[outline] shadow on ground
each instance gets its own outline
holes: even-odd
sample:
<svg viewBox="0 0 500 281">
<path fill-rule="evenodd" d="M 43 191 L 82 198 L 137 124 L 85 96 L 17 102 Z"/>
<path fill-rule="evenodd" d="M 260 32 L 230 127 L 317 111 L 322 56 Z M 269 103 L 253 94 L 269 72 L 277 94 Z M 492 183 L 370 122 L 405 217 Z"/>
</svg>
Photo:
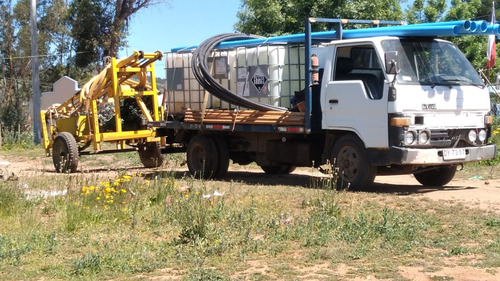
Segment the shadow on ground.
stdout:
<svg viewBox="0 0 500 281">
<path fill-rule="evenodd" d="M 210 181 L 236 182 L 251 185 L 270 186 L 281 185 L 323 189 L 333 189 L 328 177 L 314 176 L 294 173 L 287 175 L 270 175 L 262 172 L 250 171 L 229 171 L 225 177 Z M 477 189 L 474 187 L 458 186 L 452 185 L 441 187 L 437 187 L 417 185 L 412 184 L 408 185 L 384 183 L 374 183 L 374 185 L 368 188 L 358 189 L 355 191 L 348 190 L 348 192 L 363 192 L 400 195 L 403 196 L 408 195 L 429 193 L 439 191 L 451 191 L 471 189 Z M 186 171 L 156 171 L 151 173 L 145 173 L 144 177 L 150 179 L 172 177 L 179 179 L 184 179 L 192 176 Z"/>
<path fill-rule="evenodd" d="M 313 175 L 303 171 L 295 172 L 288 175 L 274 175 L 266 174 L 259 170 L 246 170 L 242 171 L 228 171 L 225 177 L 210 181 L 236 182 L 250 185 L 271 186 L 280 185 L 333 190 L 330 180 L 327 176 Z M 430 193 L 440 191 L 451 191 L 477 189 L 474 187 L 455 185 L 451 185 L 440 187 L 425 186 L 412 184 L 376 182 L 374 185 L 368 188 L 357 189 L 356 191 L 348 190 L 348 192 L 364 192 L 386 194 L 392 194 L 404 196 L 406 195 Z M 184 179 L 192 177 L 187 170 L 147 169 L 141 166 L 123 167 L 113 167 L 86 167 L 80 170 L 79 173 L 86 174 L 104 173 L 108 172 L 121 173 L 126 172 L 131 173 L 142 174 L 144 178 L 151 179 L 173 177 L 177 179 Z M 42 169 L 46 173 L 55 174 L 55 169 Z"/>
</svg>

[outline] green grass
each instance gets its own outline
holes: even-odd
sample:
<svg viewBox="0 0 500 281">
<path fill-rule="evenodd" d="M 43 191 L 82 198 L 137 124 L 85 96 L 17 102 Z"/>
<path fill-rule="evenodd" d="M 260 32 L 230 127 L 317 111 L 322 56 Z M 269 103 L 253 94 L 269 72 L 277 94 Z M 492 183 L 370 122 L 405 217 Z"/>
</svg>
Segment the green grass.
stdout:
<svg viewBox="0 0 500 281">
<path fill-rule="evenodd" d="M 18 182 L 0 182 L 0 254 L 0 280 L 36 279 L 87 279 L 108 278 L 127 279 L 144 274 L 150 276 L 161 275 L 163 269 L 174 269 L 185 280 L 223 280 L 244 279 L 267 280 L 275 278 L 296 279 L 303 275 L 298 268 L 328 262 L 334 266 L 342 263 L 350 267 L 347 277 L 374 275 L 378 278 L 399 279 L 398 267 L 417 262 L 426 268 L 440 268 L 444 256 L 468 262 L 468 256 L 472 254 L 478 257 L 471 265 L 495 268 L 500 266 L 500 227 L 499 218 L 459 204 L 437 204 L 430 200 L 422 200 L 386 195 L 382 201 L 380 195 L 369 193 L 337 192 L 325 189 L 284 186 L 249 186 L 242 183 L 194 180 L 190 178 L 175 178 L 168 172 L 152 177 L 145 175 L 122 175 L 115 178 L 100 178 L 96 176 L 76 175 L 43 176 L 38 182 L 40 188 L 48 190 L 56 186 L 68 190 L 67 196 L 25 199 Z M 269 266 L 265 272 L 244 273 L 249 261 L 258 261 Z M 202 198 L 216 189 L 226 194 L 222 197 Z"/>
<path fill-rule="evenodd" d="M 43 172 L 38 175 L 0 183 L 0 280 L 72 279 L 76 280 L 107 279 L 128 280 L 159 276 L 177 276 L 182 280 L 284 280 L 305 279 L 306 272 L 318 274 L 320 280 L 339 277 L 336 272 L 341 265 L 348 268 L 342 278 L 374 276 L 381 279 L 401 280 L 399 266 L 417 266 L 428 272 L 435 272 L 434 280 L 453 280 L 439 274 L 439 269 L 448 266 L 447 260 L 452 260 L 453 264 L 473 266 L 495 273 L 500 265 L 500 216 L 452 202 L 442 203 L 419 197 L 359 192 L 337 192 L 330 189 L 327 181 L 312 179 L 309 187 L 280 185 L 249 185 L 244 182 L 224 181 L 201 181 L 169 171 L 183 161 L 183 155 L 169 155 L 166 166 L 158 170 L 147 170 L 141 175 L 136 152 L 106 155 L 111 163 L 120 163 L 120 168 L 112 173 L 100 172 L 94 161 L 103 161 L 98 154 L 81 158 L 88 172 L 69 175 Z M 467 177 L 473 175 L 494 178 L 497 172 L 478 165 L 466 165 L 460 175 Z M 19 157 L 40 158 L 44 151 L 38 148 L 31 151 L 5 151 Z M 202 195 L 212 194 L 216 189 L 225 196 L 206 198 Z M 66 192 L 65 196 L 47 196 L 52 192 Z M 327 263 L 328 267 L 313 269 L 315 265 Z"/>
</svg>

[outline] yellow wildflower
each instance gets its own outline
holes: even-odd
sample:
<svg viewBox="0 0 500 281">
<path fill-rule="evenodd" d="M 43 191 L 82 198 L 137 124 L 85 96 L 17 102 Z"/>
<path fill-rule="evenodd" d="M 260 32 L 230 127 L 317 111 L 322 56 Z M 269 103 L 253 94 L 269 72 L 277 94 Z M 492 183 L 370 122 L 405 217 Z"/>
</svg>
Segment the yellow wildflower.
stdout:
<svg viewBox="0 0 500 281">
<path fill-rule="evenodd" d="M 100 197 L 96 197 L 96 200 L 100 200 Z"/>
<path fill-rule="evenodd" d="M 123 193 L 124 193 L 128 192 L 124 189 L 119 190 Z"/>
</svg>

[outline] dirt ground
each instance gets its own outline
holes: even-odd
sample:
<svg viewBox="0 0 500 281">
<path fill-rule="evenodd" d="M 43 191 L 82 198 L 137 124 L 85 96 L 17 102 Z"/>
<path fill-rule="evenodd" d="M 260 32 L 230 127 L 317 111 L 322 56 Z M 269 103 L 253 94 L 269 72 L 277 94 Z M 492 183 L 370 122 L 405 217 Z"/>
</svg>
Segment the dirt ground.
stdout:
<svg viewBox="0 0 500 281">
<path fill-rule="evenodd" d="M 397 194 L 404 196 L 422 196 L 434 200 L 446 200 L 459 201 L 465 203 L 470 206 L 475 206 L 489 212 L 495 212 L 500 214 L 500 179 L 462 178 L 459 170 L 454 180 L 444 187 L 427 187 L 423 186 L 411 175 L 383 176 L 378 176 L 375 181 L 375 184 L 371 191 L 379 193 Z M 27 177 L 33 177 L 41 174 L 54 173 L 54 167 L 45 160 L 50 158 L 34 158 L 4 156 L 0 154 L 0 169 L 5 168 L 10 172 L 15 174 L 18 178 Z M 275 180 L 275 176 L 268 176 L 264 174 L 258 169 L 244 168 L 230 169 L 227 178 L 231 179 L 235 179 L 249 183 L 263 184 L 267 185 L 272 184 Z M 316 176 L 321 176 L 320 172 L 307 169 L 298 169 L 292 174 L 286 177 L 280 178 L 280 184 L 301 185 L 307 185 L 311 175 Z M 118 172 L 111 169 L 104 169 L 101 167 L 94 167 L 92 168 L 85 168 L 86 171 L 94 173 L 109 173 Z M 145 168 L 141 167 L 131 167 L 130 170 L 139 170 L 144 172 Z M 187 171 L 187 167 L 184 166 L 180 171 Z"/>
<path fill-rule="evenodd" d="M 462 202 L 469 206 L 478 208 L 490 213 L 500 214 L 500 179 L 466 178 L 457 171 L 457 177 L 445 187 L 426 187 L 419 184 L 412 175 L 386 176 L 376 177 L 376 182 L 371 192 L 411 197 L 416 198 L 420 197 L 442 202 L 441 200 L 457 202 Z M 500 270 L 494 270 L 468 266 L 457 265 L 450 259 L 449 266 L 433 272 L 426 272 L 423 268 L 415 267 L 400 267 L 400 274 L 407 280 L 500 280 Z M 46 158 L 29 158 L 6 156 L 0 155 L 0 170 L 4 170 L 4 175 L 6 169 L 20 179 L 27 177 L 36 177 L 37 175 L 55 173 L 52 165 L 47 163 Z M 270 185 L 276 182 L 276 177 L 263 174 L 259 169 L 230 169 L 227 177 L 231 180 L 236 180 L 248 183 Z M 342 265 L 334 270 L 323 264 L 303 269 L 311 279 L 307 278 L 302 280 L 322 280 L 330 278 L 324 275 L 327 271 L 329 276 L 334 276 L 342 280 L 346 280 L 343 276 L 347 266 Z M 307 186 L 312 174 L 320 176 L 309 169 L 299 169 L 290 175 L 280 178 L 280 184 L 301 185 Z M 118 171 L 93 167 L 86 171 L 93 173 L 118 173 Z M 150 279 L 159 280 L 177 280 L 176 277 L 168 276 L 156 276 Z M 378 280 L 373 275 L 353 280 Z M 136 169 L 145 172 L 143 167 L 131 167 L 132 171 Z M 266 265 L 258 264 L 254 270 L 258 270 Z M 315 276 L 315 271 L 323 273 Z"/>
</svg>

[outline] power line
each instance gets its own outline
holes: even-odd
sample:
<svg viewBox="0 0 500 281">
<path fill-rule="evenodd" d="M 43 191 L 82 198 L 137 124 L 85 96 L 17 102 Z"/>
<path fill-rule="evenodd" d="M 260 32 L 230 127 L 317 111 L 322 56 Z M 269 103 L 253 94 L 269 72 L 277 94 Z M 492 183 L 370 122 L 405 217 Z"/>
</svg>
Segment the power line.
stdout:
<svg viewBox="0 0 500 281">
<path fill-rule="evenodd" d="M 39 58 L 44 57 L 56 56 L 65 55 L 62 53 L 58 53 L 60 54 L 50 54 L 46 55 L 30 56 L 22 56 L 7 58 L 4 57 L 0 58 L 0 60 L 5 60 L 20 59 L 35 58 L 35 57 Z M 78 54 L 89 53 L 91 52 L 76 52 L 73 54 Z"/>
</svg>

